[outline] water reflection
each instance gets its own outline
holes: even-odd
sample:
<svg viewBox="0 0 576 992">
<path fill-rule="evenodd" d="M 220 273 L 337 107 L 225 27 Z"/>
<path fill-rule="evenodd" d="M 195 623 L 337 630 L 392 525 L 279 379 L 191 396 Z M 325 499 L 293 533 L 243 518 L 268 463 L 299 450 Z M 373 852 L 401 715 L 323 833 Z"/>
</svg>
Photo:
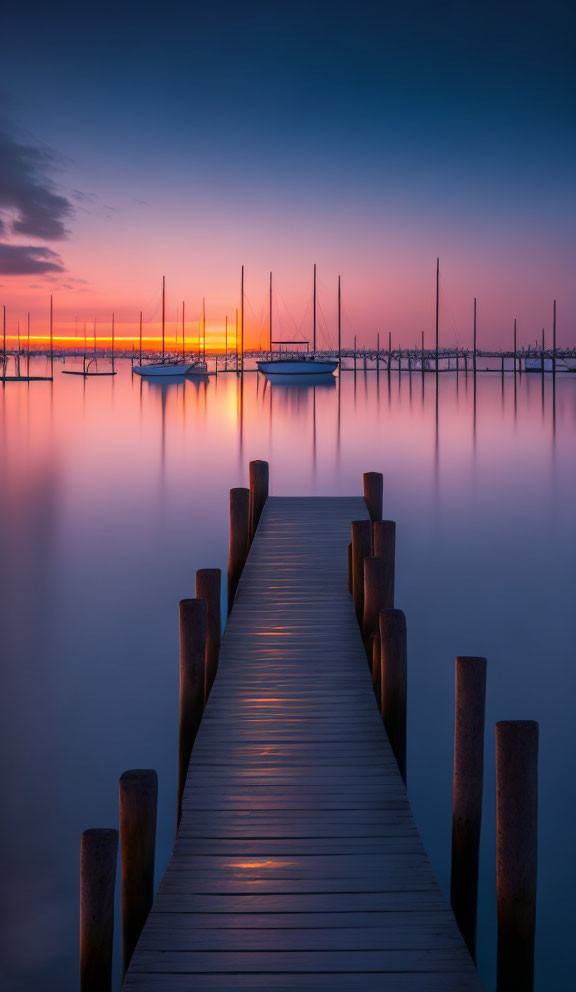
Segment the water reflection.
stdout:
<svg viewBox="0 0 576 992">
<path fill-rule="evenodd" d="M 454 654 L 484 654 L 489 658 L 488 727 L 498 718 L 533 717 L 541 722 L 541 847 L 544 867 L 540 882 L 538 969 L 543 988 L 563 988 L 570 982 L 568 914 L 563 912 L 565 864 L 573 857 L 569 825 L 576 811 L 572 598 L 576 528 L 573 510 L 576 376 L 499 375 L 471 376 L 349 372 L 323 382 L 285 383 L 231 373 L 167 383 L 132 378 L 129 363 L 119 362 L 116 378 L 84 380 L 59 375 L 53 383 L 7 383 L 0 391 L 0 528 L 3 781 L 4 916 L 9 922 L 2 988 L 73 988 L 76 982 L 78 844 L 82 828 L 117 822 L 117 776 L 127 767 L 157 767 L 160 777 L 159 872 L 169 857 L 174 831 L 178 674 L 177 601 L 193 593 L 195 568 L 227 565 L 228 488 L 246 484 L 249 458 L 269 458 L 273 493 L 347 495 L 361 492 L 361 472 L 374 469 L 385 473 L 385 515 L 398 522 L 398 599 L 410 623 L 410 794 L 423 837 L 444 886 L 448 871 Z M 494 954 L 493 741 L 488 731 L 479 951 L 484 983 L 490 988 Z"/>
</svg>

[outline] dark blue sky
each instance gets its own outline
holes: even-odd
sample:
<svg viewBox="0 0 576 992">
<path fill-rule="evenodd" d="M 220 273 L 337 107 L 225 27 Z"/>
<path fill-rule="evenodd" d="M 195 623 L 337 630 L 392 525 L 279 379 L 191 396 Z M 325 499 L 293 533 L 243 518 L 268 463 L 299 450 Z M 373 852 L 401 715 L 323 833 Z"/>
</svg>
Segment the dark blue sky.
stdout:
<svg viewBox="0 0 576 992">
<path fill-rule="evenodd" d="M 273 262 L 289 271 L 303 239 L 324 269 L 349 268 L 363 244 L 368 271 L 378 253 L 389 270 L 392 257 L 400 256 L 403 274 L 411 263 L 418 270 L 440 253 L 455 284 L 461 282 L 460 262 L 482 275 L 480 289 L 491 287 L 491 268 L 510 264 L 511 299 L 495 282 L 492 302 L 512 307 L 524 280 L 536 281 L 543 303 L 552 295 L 565 296 L 564 313 L 575 307 L 571 283 L 574 219 L 576 48 L 576 5 L 567 2 L 535 3 L 323 3 L 299 2 L 192 5 L 183 11 L 181 4 L 21 4 L 4 13 L 0 51 L 5 127 L 15 140 L 51 147 L 54 157 L 44 172 L 71 204 L 69 243 L 43 245 L 61 254 L 66 272 L 90 281 L 88 243 L 100 287 L 114 289 L 105 267 L 106 231 L 116 224 L 118 242 L 129 243 L 122 230 L 153 235 L 141 267 L 163 264 L 152 256 L 160 240 L 164 255 L 171 237 L 180 258 L 192 225 L 194 240 L 203 239 L 205 263 L 213 268 L 226 230 L 225 264 L 243 260 L 266 270 Z"/>
</svg>

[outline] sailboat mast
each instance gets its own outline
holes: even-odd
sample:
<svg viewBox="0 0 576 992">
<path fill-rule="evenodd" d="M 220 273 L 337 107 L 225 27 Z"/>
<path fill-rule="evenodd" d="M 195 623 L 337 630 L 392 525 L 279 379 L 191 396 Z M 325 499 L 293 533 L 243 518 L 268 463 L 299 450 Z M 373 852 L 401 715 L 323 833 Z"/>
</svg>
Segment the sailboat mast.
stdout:
<svg viewBox="0 0 576 992">
<path fill-rule="evenodd" d="M 111 340 L 112 354 L 111 358 L 112 362 L 112 373 L 115 369 L 115 316 L 112 312 L 112 328 L 111 332 L 112 342 Z"/>
<path fill-rule="evenodd" d="M 185 302 L 183 299 L 182 308 L 182 358 L 185 362 Z"/>
<path fill-rule="evenodd" d="M 227 369 L 228 351 L 228 318 L 226 313 L 225 318 L 225 366 Z"/>
<path fill-rule="evenodd" d="M 273 297 L 273 279 L 272 272 L 270 272 L 269 293 L 269 345 L 270 355 L 272 355 L 272 347 L 273 325 L 272 305 Z"/>
<path fill-rule="evenodd" d="M 241 361 L 241 371 L 243 374 L 244 368 L 244 265 L 241 266 L 241 299 L 240 328 Z"/>
<path fill-rule="evenodd" d="M 435 360 L 436 374 L 438 374 L 439 368 L 439 258 L 437 258 L 436 275 L 436 295 L 435 318 Z"/>
<path fill-rule="evenodd" d="M 3 309 L 3 379 L 7 378 L 6 377 L 7 349 L 6 326 L 6 308 L 4 304 Z"/>
<path fill-rule="evenodd" d="M 341 362 L 341 277 L 339 274 L 338 279 L 338 358 Z"/>
<path fill-rule="evenodd" d="M 517 363 L 517 320 L 518 319 L 514 318 L 514 328 L 513 341 L 514 359 L 513 366 L 514 370 L 514 374 L 516 375 Z"/>
<path fill-rule="evenodd" d="M 53 297 L 51 294 L 50 299 L 50 372 L 52 378 L 53 376 L 54 353 L 53 342 Z"/>
<path fill-rule="evenodd" d="M 27 374 L 29 377 L 30 371 L 30 312 L 28 312 L 27 317 Z"/>
<path fill-rule="evenodd" d="M 553 340 L 552 347 L 553 345 L 552 366 L 553 372 L 557 371 L 556 370 L 556 301 L 554 298 L 553 305 Z"/>
<path fill-rule="evenodd" d="M 140 311 L 139 320 L 139 341 L 140 361 L 140 365 L 142 365 L 143 352 L 142 349 L 142 326 L 143 316 L 142 311 Z"/>
<path fill-rule="evenodd" d="M 162 285 L 162 363 L 165 359 L 165 276 L 163 276 Z"/>
<path fill-rule="evenodd" d="M 316 316 L 317 294 L 317 267 L 315 262 L 314 264 L 313 289 L 313 353 L 316 354 Z"/>
<path fill-rule="evenodd" d="M 205 298 L 203 298 L 202 321 L 202 360 L 205 361 L 206 351 L 206 319 L 205 302 Z"/>
<path fill-rule="evenodd" d="M 476 376 L 477 360 L 477 300 L 478 299 L 474 298 L 473 315 L 473 372 Z"/>
</svg>

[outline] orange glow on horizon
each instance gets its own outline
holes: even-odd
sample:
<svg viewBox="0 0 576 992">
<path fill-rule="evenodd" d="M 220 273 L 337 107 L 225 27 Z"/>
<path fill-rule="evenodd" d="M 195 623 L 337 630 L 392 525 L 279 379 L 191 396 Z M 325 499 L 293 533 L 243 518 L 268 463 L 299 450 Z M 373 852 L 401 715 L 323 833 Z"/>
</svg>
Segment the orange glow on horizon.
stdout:
<svg viewBox="0 0 576 992">
<path fill-rule="evenodd" d="M 97 333 L 95 338 L 93 331 L 85 335 L 54 334 L 52 340 L 55 348 L 82 350 L 85 346 L 87 351 L 94 348 L 94 342 L 97 348 L 112 348 L 112 337 L 109 332 L 101 335 Z M 49 345 L 51 340 L 50 333 L 28 335 L 25 330 L 19 334 L 11 332 L 6 334 L 7 347 L 16 347 L 19 342 L 21 351 L 26 351 L 29 341 L 31 346 L 38 345 Z M 207 353 L 226 353 L 226 339 L 224 333 L 215 335 L 211 332 L 207 332 L 205 345 Z M 115 351 L 130 345 L 138 351 L 140 343 L 140 335 L 130 335 L 114 334 Z M 144 350 L 162 350 L 162 338 L 161 334 L 142 335 L 142 346 Z M 165 348 L 169 351 L 182 352 L 182 337 L 166 334 L 165 339 Z M 204 341 L 192 336 L 187 335 L 185 345 L 186 353 L 196 352 L 202 348 Z M 228 336 L 228 354 L 234 354 L 237 349 L 235 340 Z M 262 350 L 257 346 L 245 347 L 245 351 Z"/>
</svg>

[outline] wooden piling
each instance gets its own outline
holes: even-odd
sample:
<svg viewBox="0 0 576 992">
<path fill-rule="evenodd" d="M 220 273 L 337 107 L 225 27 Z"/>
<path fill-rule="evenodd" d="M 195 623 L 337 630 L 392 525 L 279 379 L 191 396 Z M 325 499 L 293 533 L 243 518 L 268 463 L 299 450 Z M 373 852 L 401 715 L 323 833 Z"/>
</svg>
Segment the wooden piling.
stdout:
<svg viewBox="0 0 576 992">
<path fill-rule="evenodd" d="M 118 842 L 118 831 L 113 829 L 88 829 L 82 834 L 80 868 L 80 992 L 111 992 L 112 968 L 114 919 L 114 899 Z"/>
<path fill-rule="evenodd" d="M 351 541 L 348 545 L 348 588 L 351 595 L 353 591 L 353 570 L 352 547 Z"/>
<path fill-rule="evenodd" d="M 362 624 L 364 604 L 364 558 L 372 556 L 372 525 L 370 520 L 353 521 L 351 525 L 352 543 L 352 593 L 358 624 Z"/>
<path fill-rule="evenodd" d="M 538 769 L 538 724 L 534 721 L 504 721 L 496 724 L 497 826 L 497 907 L 498 927 L 497 992 L 510 992 L 517 989 L 530 992 L 533 988 L 537 861 Z"/>
<path fill-rule="evenodd" d="M 250 542 L 253 540 L 260 517 L 269 492 L 269 466 L 268 462 L 260 460 L 255 460 L 250 462 L 249 468 L 250 482 Z"/>
<path fill-rule="evenodd" d="M 179 826 L 181 816 L 182 798 L 193 745 L 200 723 L 204 707 L 205 691 L 207 605 L 204 599 L 187 599 L 180 602 L 180 684 L 179 711 L 179 763 L 177 809 L 177 826 Z"/>
<path fill-rule="evenodd" d="M 451 865 L 451 902 L 458 925 L 474 961 L 476 956 L 476 929 L 479 852 L 482 806 L 486 671 L 486 659 L 479 657 L 458 657 L 456 661 L 455 688 L 454 773 Z"/>
<path fill-rule="evenodd" d="M 196 572 L 196 597 L 206 601 L 206 649 L 204 702 L 207 699 L 216 675 L 221 638 L 221 569 L 201 569 Z"/>
<path fill-rule="evenodd" d="M 371 521 L 381 520 L 383 512 L 383 475 L 379 472 L 368 472 L 363 474 L 364 499 L 370 516 Z"/>
<path fill-rule="evenodd" d="M 374 556 L 364 557 L 363 565 L 364 569 L 364 585 L 362 631 L 363 638 L 366 645 L 378 626 L 378 618 L 381 610 L 392 608 L 393 604 L 389 599 L 390 593 L 389 570 L 387 563 L 382 559 Z"/>
<path fill-rule="evenodd" d="M 119 781 L 119 806 L 121 869 L 122 930 L 123 940 L 123 971 L 125 974 L 153 902 L 157 811 L 158 778 L 155 770 L 131 770 L 123 773 Z"/>
<path fill-rule="evenodd" d="M 246 488 L 232 488 L 230 492 L 230 535 L 227 584 L 228 616 L 232 608 L 239 580 L 245 563 L 249 548 L 250 518 L 250 490 Z"/>
<path fill-rule="evenodd" d="M 407 636 L 405 615 L 401 610 L 389 609 L 380 612 L 379 625 L 381 652 L 381 711 L 386 731 L 402 777 L 406 782 L 406 735 L 407 713 Z"/>
<path fill-rule="evenodd" d="M 380 520 L 373 523 L 373 554 L 385 562 L 387 570 L 387 589 L 385 597 L 386 603 L 382 608 L 390 609 L 394 607 L 395 583 L 395 557 L 396 525 L 394 521 Z"/>
<path fill-rule="evenodd" d="M 374 689 L 379 706 L 381 699 L 381 647 L 379 621 L 366 649 L 371 666 L 371 670 Z"/>
</svg>

